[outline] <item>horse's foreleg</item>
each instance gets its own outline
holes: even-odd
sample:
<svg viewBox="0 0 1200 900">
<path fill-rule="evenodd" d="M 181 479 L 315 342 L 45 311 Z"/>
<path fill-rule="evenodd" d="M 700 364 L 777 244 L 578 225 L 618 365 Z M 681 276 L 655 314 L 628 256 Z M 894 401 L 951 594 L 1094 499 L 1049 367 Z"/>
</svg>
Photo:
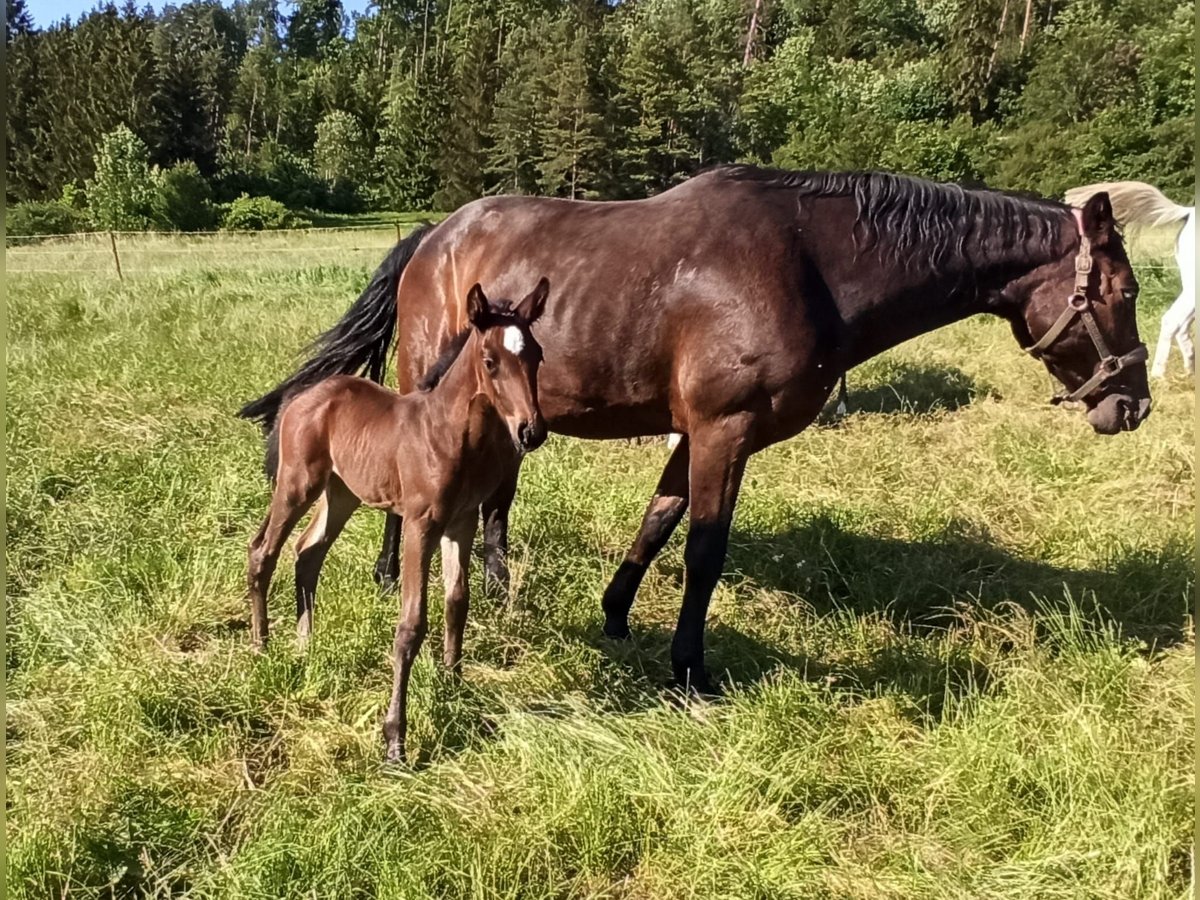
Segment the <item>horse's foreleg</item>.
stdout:
<svg viewBox="0 0 1200 900">
<path fill-rule="evenodd" d="M 485 587 L 498 590 L 502 597 L 507 597 L 510 585 L 510 575 L 507 561 L 508 545 L 508 518 L 517 488 L 519 471 L 508 479 L 482 504 L 484 581 Z"/>
<path fill-rule="evenodd" d="M 691 446 L 689 487 L 691 518 L 685 551 L 685 581 L 683 601 L 671 650 L 673 672 L 676 683 L 683 688 L 703 694 L 712 692 L 704 662 L 704 632 L 709 601 L 722 571 L 734 508 L 750 450 L 750 420 L 748 416 L 727 418 L 690 432 Z"/>
<path fill-rule="evenodd" d="M 386 748 L 386 757 L 389 762 L 404 761 L 407 724 L 407 690 L 413 663 L 427 632 L 427 592 L 428 576 L 432 554 L 440 535 L 432 522 L 423 518 L 409 521 L 403 538 L 402 587 L 402 603 L 394 641 L 394 673 L 392 694 L 383 726 Z"/>
<path fill-rule="evenodd" d="M 297 638 L 301 645 L 306 643 L 312 631 L 316 588 L 327 553 L 359 505 L 359 501 L 345 486 L 337 476 L 331 476 L 330 482 L 318 503 L 311 522 L 296 543 L 295 579 L 297 620 Z"/>
<path fill-rule="evenodd" d="M 649 565 L 665 544 L 685 512 L 688 504 L 688 477 L 689 439 L 684 435 L 673 451 L 665 467 L 653 497 L 647 507 L 638 534 L 603 596 L 602 605 L 605 615 L 604 633 L 611 637 L 624 638 L 629 636 L 628 616 L 639 586 Z"/>
<path fill-rule="evenodd" d="M 468 577 L 471 549 L 476 526 L 474 513 L 449 529 L 441 539 L 441 550 L 445 598 L 445 623 L 443 660 L 445 667 L 457 673 L 461 663 L 463 637 L 469 610 L 469 586 Z"/>
<path fill-rule="evenodd" d="M 402 533 L 402 517 L 390 512 L 386 516 L 381 550 L 374 567 L 374 580 L 383 590 L 388 591 L 395 587 L 399 580 L 400 566 L 400 549 Z"/>
</svg>

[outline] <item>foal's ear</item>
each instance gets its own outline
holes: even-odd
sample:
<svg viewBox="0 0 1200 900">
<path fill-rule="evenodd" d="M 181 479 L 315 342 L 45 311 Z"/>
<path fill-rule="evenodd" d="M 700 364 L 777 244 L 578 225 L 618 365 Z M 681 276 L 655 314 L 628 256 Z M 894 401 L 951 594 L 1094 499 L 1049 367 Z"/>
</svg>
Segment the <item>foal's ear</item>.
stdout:
<svg viewBox="0 0 1200 900">
<path fill-rule="evenodd" d="M 479 283 L 475 283 L 467 295 L 466 310 L 469 323 L 480 329 L 486 327 L 489 311 L 489 303 Z"/>
<path fill-rule="evenodd" d="M 516 315 L 530 325 L 539 318 L 544 310 L 549 288 L 548 278 L 542 277 L 534 289 L 521 302 L 515 311 Z"/>
<path fill-rule="evenodd" d="M 1110 238 L 1115 228 L 1115 222 L 1110 198 L 1107 192 L 1100 192 L 1091 196 L 1083 207 L 1080 216 L 1083 234 L 1097 247 L 1104 246 Z"/>
</svg>

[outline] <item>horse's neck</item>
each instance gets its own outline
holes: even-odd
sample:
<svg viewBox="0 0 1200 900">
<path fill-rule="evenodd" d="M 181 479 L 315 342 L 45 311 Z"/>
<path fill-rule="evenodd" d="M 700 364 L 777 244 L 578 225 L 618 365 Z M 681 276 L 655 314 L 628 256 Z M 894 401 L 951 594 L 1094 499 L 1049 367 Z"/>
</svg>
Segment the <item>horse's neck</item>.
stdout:
<svg viewBox="0 0 1200 900">
<path fill-rule="evenodd" d="M 1030 259 L 1025 248 L 991 252 L 987 260 L 973 265 L 961 264 L 957 270 L 944 273 L 916 269 L 894 273 L 868 268 L 846 294 L 854 300 L 837 302 L 845 326 L 845 365 L 849 368 L 915 337 L 981 313 L 1006 314 L 1000 296 L 1005 287 L 1070 252 L 1064 239 L 1062 252 L 1054 258 Z"/>
</svg>

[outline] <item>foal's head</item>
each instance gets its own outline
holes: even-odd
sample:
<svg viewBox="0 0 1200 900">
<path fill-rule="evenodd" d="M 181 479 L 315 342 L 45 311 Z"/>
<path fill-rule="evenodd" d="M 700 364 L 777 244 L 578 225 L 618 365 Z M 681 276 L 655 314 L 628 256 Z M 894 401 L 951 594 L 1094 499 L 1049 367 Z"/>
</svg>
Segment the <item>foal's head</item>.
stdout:
<svg viewBox="0 0 1200 900">
<path fill-rule="evenodd" d="M 531 326 L 542 314 L 549 288 L 548 280 L 543 277 L 534 289 L 515 307 L 498 307 L 491 304 L 478 283 L 468 293 L 466 309 L 470 332 L 465 349 L 476 368 L 477 391 L 487 397 L 506 425 L 514 443 L 522 452 L 533 451 L 545 441 L 548 432 L 537 401 L 537 374 L 542 358 L 542 349 L 532 334 Z"/>
</svg>

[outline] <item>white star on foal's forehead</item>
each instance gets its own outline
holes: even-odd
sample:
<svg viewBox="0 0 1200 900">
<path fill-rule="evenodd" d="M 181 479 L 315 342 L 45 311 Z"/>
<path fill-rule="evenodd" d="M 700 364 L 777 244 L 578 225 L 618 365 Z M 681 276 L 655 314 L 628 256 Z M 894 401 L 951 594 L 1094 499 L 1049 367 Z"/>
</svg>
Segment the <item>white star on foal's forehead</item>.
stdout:
<svg viewBox="0 0 1200 900">
<path fill-rule="evenodd" d="M 504 328 L 503 341 L 503 345 L 507 350 L 515 355 L 520 355 L 524 348 L 524 337 L 521 329 L 516 326 L 508 326 Z"/>
</svg>

